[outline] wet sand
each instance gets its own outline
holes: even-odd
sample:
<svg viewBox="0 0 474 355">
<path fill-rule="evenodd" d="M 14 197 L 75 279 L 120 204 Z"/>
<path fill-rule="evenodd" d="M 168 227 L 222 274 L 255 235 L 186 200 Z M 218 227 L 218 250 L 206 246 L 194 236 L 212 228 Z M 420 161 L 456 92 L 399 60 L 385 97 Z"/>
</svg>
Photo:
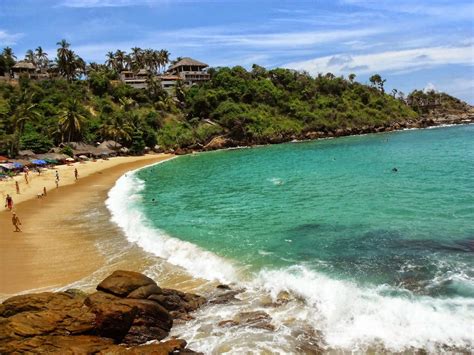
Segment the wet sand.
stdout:
<svg viewBox="0 0 474 355">
<path fill-rule="evenodd" d="M 27 291 L 57 288 L 79 281 L 97 272 L 107 263 L 108 249 L 99 250 L 97 246 L 102 236 L 102 228 L 107 236 L 106 244 L 114 245 L 120 232 L 117 227 L 108 221 L 109 215 L 103 203 L 108 191 L 119 177 L 128 171 L 170 158 L 172 155 L 148 155 L 140 157 L 113 158 L 109 160 L 60 167 L 60 187 L 56 190 L 54 180 L 55 171 L 49 170 L 39 175 L 30 172 L 30 182 L 28 186 L 22 181 L 20 195 L 14 194 L 14 182 L 0 182 L 1 195 L 12 194 L 15 202 L 14 208 L 22 223 L 22 233 L 14 233 L 11 221 L 11 213 L 7 210 L 0 212 L 0 297 L 4 298 L 10 295 Z M 130 245 L 121 237 L 123 245 L 118 247 L 126 248 L 129 253 L 136 254 L 134 260 L 142 259 L 141 265 L 148 264 L 143 260 L 140 249 Z M 47 197 L 36 198 L 42 186 L 46 186 L 48 190 Z M 78 169 L 80 177 L 78 181 L 74 180 L 74 166 Z M 122 263 L 118 260 L 112 264 L 119 267 Z M 25 179 L 21 176 L 16 179 Z M 113 252 L 117 251 L 116 245 Z"/>
</svg>

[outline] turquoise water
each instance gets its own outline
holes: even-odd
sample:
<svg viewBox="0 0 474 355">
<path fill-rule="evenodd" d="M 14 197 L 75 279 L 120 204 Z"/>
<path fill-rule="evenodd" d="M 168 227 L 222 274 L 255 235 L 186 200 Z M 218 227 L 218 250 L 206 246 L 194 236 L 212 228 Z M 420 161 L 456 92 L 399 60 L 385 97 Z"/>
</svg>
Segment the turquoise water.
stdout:
<svg viewBox="0 0 474 355">
<path fill-rule="evenodd" d="M 470 352 L 474 346 L 474 124 L 454 127 L 399 132 L 206 153 L 184 156 L 122 176 L 110 192 L 106 203 L 111 213 L 111 219 L 123 230 L 127 240 L 159 258 L 148 272 L 151 277 L 171 277 L 178 269 L 204 281 L 202 290 L 211 298 L 216 291 L 214 279 L 244 291 L 228 304 L 205 305 L 196 315 L 196 319 L 173 327 L 173 335 L 187 339 L 191 348 L 206 353 L 300 353 L 313 343 L 326 350 L 401 352 L 422 348 L 430 353 L 442 352 L 447 348 Z M 224 328 L 218 323 L 235 318 L 238 312 L 263 311 L 269 315 L 274 331 L 243 326 Z M 278 296 L 283 291 L 289 296 L 289 302 L 277 305 Z M 162 268 L 162 259 L 178 268 Z"/>
<path fill-rule="evenodd" d="M 409 290 L 417 294 L 438 297 L 474 297 L 474 125 L 461 126 L 324 140 L 200 154 L 182 157 L 138 172 L 138 177 L 146 182 L 142 192 L 144 213 L 154 226 L 172 237 L 190 242 L 245 267 L 250 272 L 257 272 L 263 268 L 280 268 L 301 265 L 334 278 L 350 281 L 362 286 L 390 285 L 392 292 Z"/>
</svg>

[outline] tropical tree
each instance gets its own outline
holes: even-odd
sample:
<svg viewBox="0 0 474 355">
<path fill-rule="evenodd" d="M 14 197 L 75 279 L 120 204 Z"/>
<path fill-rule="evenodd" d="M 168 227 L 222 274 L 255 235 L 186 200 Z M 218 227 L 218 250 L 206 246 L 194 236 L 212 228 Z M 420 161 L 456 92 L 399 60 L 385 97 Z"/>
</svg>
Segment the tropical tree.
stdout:
<svg viewBox="0 0 474 355">
<path fill-rule="evenodd" d="M 126 54 L 124 51 L 118 50 L 117 50 L 114 55 L 118 71 L 120 72 L 125 69 L 126 63 Z"/>
<path fill-rule="evenodd" d="M 110 117 L 100 126 L 99 131 L 100 135 L 105 139 L 111 139 L 118 142 L 130 142 L 134 128 L 126 119 L 126 116 L 122 114 L 115 114 Z"/>
<path fill-rule="evenodd" d="M 40 117 L 40 115 L 37 109 L 37 104 L 33 102 L 33 95 L 31 94 L 25 89 L 21 94 L 17 102 L 13 102 L 14 109 L 13 110 L 13 138 L 11 141 L 11 145 L 10 154 L 14 157 L 18 152 L 20 140 L 23 133 L 26 123 Z"/>
<path fill-rule="evenodd" d="M 64 39 L 57 43 L 59 47 L 57 50 L 57 56 L 56 60 L 59 74 L 66 78 L 69 82 L 76 77 L 86 73 L 86 62 L 70 49 L 70 44 Z"/>
<path fill-rule="evenodd" d="M 65 138 L 67 138 L 67 142 L 71 142 L 72 138 L 81 138 L 82 133 L 86 119 L 86 117 L 83 112 L 82 105 L 77 99 L 72 99 L 67 102 L 61 110 L 59 114 L 58 119 L 59 130 L 61 134 L 61 139 L 64 143 Z"/>
<path fill-rule="evenodd" d="M 47 67 L 49 63 L 48 54 L 45 52 L 44 51 L 41 46 L 38 46 L 35 50 L 35 56 L 37 64 L 41 68 L 47 68 Z"/>
<path fill-rule="evenodd" d="M 107 52 L 106 57 L 107 58 L 105 64 L 108 68 L 112 69 L 116 69 L 116 62 L 115 55 L 112 51 L 108 51 L 110 52 Z"/>
<path fill-rule="evenodd" d="M 9 73 L 11 68 L 15 65 L 17 57 L 14 54 L 12 48 L 6 46 L 3 50 L 1 55 L 3 59 L 3 69 L 5 73 Z"/>
<path fill-rule="evenodd" d="M 36 58 L 34 53 L 33 50 L 29 49 L 26 53 L 25 56 L 25 60 L 35 65 L 36 65 Z"/>
<path fill-rule="evenodd" d="M 383 95 L 384 92 L 385 94 L 384 88 L 384 84 L 386 81 L 386 79 L 382 79 L 382 77 L 378 74 L 373 74 L 369 79 L 369 80 L 374 88 L 375 87 L 381 91 Z"/>
<path fill-rule="evenodd" d="M 131 69 L 133 70 L 137 70 L 143 67 L 143 51 L 141 48 L 137 47 L 132 47 L 134 48 L 131 48 L 132 53 L 130 54 L 131 60 Z"/>
</svg>

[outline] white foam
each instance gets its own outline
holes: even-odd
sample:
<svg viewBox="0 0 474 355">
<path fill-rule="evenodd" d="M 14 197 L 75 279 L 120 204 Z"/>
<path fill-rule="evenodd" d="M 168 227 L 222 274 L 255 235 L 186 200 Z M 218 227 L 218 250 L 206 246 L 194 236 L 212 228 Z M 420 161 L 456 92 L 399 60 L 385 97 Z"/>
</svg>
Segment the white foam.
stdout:
<svg viewBox="0 0 474 355">
<path fill-rule="evenodd" d="M 141 199 L 139 192 L 144 189 L 144 182 L 136 177 L 134 173 L 128 173 L 117 180 L 115 186 L 109 191 L 106 203 L 112 215 L 112 219 L 124 232 L 126 237 L 130 242 L 135 243 L 145 250 L 173 264 L 184 268 L 193 276 L 227 283 L 236 281 L 238 278 L 236 270 L 230 263 L 210 252 L 204 250 L 193 244 L 170 237 L 163 232 L 153 227 L 140 209 L 139 203 Z"/>
<path fill-rule="evenodd" d="M 393 351 L 401 351 L 411 348 L 423 348 L 434 351 L 439 344 L 470 349 L 474 344 L 474 300 L 466 298 L 437 299 L 424 296 L 416 296 L 407 291 L 405 296 L 387 296 L 386 287 L 364 289 L 350 282 L 335 280 L 301 266 L 293 266 L 286 270 L 261 271 L 255 281 L 255 287 L 261 287 L 271 293 L 274 298 L 282 290 L 291 292 L 304 299 L 307 305 L 307 313 L 303 313 L 313 325 L 323 332 L 325 340 L 330 347 L 339 349 L 356 350 L 364 350 L 375 344 L 382 344 L 387 349 Z"/>
</svg>

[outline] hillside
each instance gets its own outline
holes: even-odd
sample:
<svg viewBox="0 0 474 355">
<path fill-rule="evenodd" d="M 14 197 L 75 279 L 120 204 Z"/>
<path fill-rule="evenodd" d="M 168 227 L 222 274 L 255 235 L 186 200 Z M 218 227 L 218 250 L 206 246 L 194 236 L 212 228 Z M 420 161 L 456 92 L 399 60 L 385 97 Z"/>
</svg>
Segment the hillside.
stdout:
<svg viewBox="0 0 474 355">
<path fill-rule="evenodd" d="M 134 89 L 118 81 L 116 71 L 101 66 L 89 71 L 86 78 L 76 79 L 58 77 L 39 81 L 22 78 L 14 85 L 7 83 L 0 83 L 0 154 L 14 156 L 19 149 L 32 149 L 39 154 L 62 142 L 79 141 L 94 143 L 109 139 L 118 141 L 136 153 L 141 153 L 145 146 L 181 152 L 230 146 L 275 143 L 291 140 L 373 132 L 459 121 L 463 119 L 472 119 L 472 108 L 458 99 L 442 93 L 415 91 L 406 97 L 394 91 L 390 95 L 385 93 L 381 76 L 372 76 L 370 86 L 356 82 L 354 74 L 347 79 L 329 74 L 312 77 L 307 74 L 281 68 L 268 70 L 255 64 L 249 72 L 242 67 L 210 68 L 211 81 L 188 88 L 178 84 L 174 97 L 169 95 L 153 80 L 148 81 L 148 89 Z"/>
</svg>

